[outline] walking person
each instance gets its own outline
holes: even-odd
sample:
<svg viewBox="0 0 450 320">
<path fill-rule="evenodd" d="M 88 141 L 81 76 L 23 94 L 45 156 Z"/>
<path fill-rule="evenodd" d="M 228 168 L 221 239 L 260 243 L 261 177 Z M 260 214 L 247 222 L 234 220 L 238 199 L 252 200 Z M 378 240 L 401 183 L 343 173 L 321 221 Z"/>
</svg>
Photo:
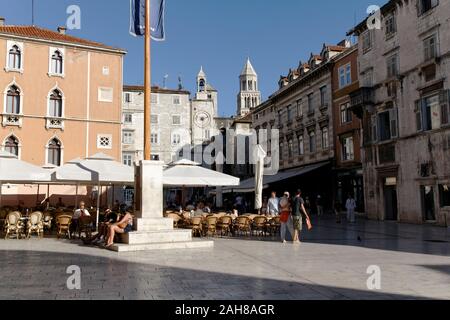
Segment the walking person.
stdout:
<svg viewBox="0 0 450 320">
<path fill-rule="evenodd" d="M 319 217 L 323 215 L 324 211 L 322 201 L 322 199 L 320 195 L 318 195 L 316 199 L 316 204 L 317 214 Z"/>
<path fill-rule="evenodd" d="M 285 192 L 283 197 L 281 198 L 280 203 L 280 208 L 281 212 L 280 216 L 281 228 L 281 239 L 282 243 L 286 243 L 286 231 L 288 230 L 292 237 L 294 236 L 293 223 L 291 214 L 291 210 L 290 195 L 288 192 Z"/>
<path fill-rule="evenodd" d="M 268 214 L 273 217 L 278 216 L 280 212 L 280 200 L 277 196 L 276 192 L 272 192 L 271 197 L 268 201 L 268 206 L 267 211 L 268 209 Z"/>
<path fill-rule="evenodd" d="M 355 223 L 355 216 L 356 202 L 352 195 L 353 194 L 349 194 L 346 202 L 347 216 L 347 221 L 349 221 L 351 223 Z"/>
<path fill-rule="evenodd" d="M 293 239 L 294 244 L 300 244 L 300 234 L 302 230 L 303 226 L 303 218 L 302 214 L 304 215 L 307 221 L 311 221 L 308 219 L 310 219 L 304 205 L 305 203 L 302 197 L 301 196 L 302 193 L 300 189 L 298 190 L 297 191 L 295 199 L 294 197 L 292 214 L 294 234 Z"/>
</svg>

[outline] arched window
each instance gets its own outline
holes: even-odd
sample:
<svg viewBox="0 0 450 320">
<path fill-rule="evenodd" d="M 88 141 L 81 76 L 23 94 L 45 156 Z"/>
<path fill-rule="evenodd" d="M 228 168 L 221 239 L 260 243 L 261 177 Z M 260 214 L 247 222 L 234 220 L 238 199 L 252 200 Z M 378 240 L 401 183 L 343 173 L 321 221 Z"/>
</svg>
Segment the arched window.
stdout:
<svg viewBox="0 0 450 320">
<path fill-rule="evenodd" d="M 17 138 L 13 136 L 11 136 L 6 139 L 4 149 L 5 151 L 18 157 L 19 155 L 19 142 Z"/>
<path fill-rule="evenodd" d="M 204 79 L 200 79 L 199 84 L 199 91 L 202 92 L 206 91 L 206 90 L 205 80 Z"/>
<path fill-rule="evenodd" d="M 54 138 L 50 142 L 48 146 L 48 164 L 59 166 L 61 165 L 61 143 L 58 139 Z"/>
<path fill-rule="evenodd" d="M 21 99 L 20 95 L 20 91 L 18 87 L 14 85 L 12 85 L 7 92 L 6 107 L 5 113 L 10 114 L 20 114 L 20 99 Z"/>
<path fill-rule="evenodd" d="M 50 96 L 49 107 L 49 116 L 52 117 L 56 117 L 61 118 L 62 116 L 62 94 L 59 90 L 55 89 L 56 90 L 53 90 Z"/>
<path fill-rule="evenodd" d="M 17 69 L 15 70 L 21 69 L 21 56 L 21 52 L 18 46 L 16 45 L 14 45 L 9 51 L 8 61 L 8 65 L 10 69 Z"/>
<path fill-rule="evenodd" d="M 51 72 L 55 74 L 62 74 L 63 72 L 63 57 L 60 51 L 56 50 L 52 56 L 51 65 Z"/>
</svg>

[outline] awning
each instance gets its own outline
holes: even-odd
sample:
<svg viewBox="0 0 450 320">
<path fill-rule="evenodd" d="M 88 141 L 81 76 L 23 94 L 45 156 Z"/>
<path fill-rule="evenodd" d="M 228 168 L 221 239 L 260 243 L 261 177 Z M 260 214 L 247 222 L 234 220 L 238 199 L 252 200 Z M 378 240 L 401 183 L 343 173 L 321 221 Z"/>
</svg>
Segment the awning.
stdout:
<svg viewBox="0 0 450 320">
<path fill-rule="evenodd" d="M 264 180 L 263 181 L 264 185 L 264 189 L 268 188 L 270 184 L 277 183 L 285 180 L 303 175 L 323 167 L 329 165 L 329 162 L 325 162 L 298 168 L 291 169 L 284 171 L 277 173 L 279 174 L 269 176 L 269 175 L 264 176 Z M 255 177 L 242 181 L 238 187 L 230 188 L 225 188 L 222 193 L 233 193 L 231 192 L 240 193 L 250 193 L 255 191 Z"/>
</svg>

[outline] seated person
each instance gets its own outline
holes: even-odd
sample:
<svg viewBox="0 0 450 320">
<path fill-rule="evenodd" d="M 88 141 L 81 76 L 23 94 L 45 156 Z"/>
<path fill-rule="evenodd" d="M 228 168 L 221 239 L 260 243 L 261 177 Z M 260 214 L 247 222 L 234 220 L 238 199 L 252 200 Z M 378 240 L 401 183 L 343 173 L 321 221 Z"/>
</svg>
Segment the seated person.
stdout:
<svg viewBox="0 0 450 320">
<path fill-rule="evenodd" d="M 66 207 L 64 203 L 63 204 L 62 199 L 60 196 L 58 202 L 56 205 L 56 207 L 57 209 L 64 208 Z"/>
<path fill-rule="evenodd" d="M 209 204 L 205 204 L 207 205 L 203 207 L 203 212 L 206 213 L 210 214 L 212 212 Z"/>
<path fill-rule="evenodd" d="M 77 231 L 79 224 L 79 219 L 82 217 L 88 216 L 89 217 L 91 216 L 88 210 L 86 209 L 85 208 L 85 204 L 82 200 L 79 205 L 79 209 L 76 210 L 72 218 L 72 222 L 70 228 L 71 233 Z"/>
<path fill-rule="evenodd" d="M 106 209 L 99 226 L 99 231 L 97 235 L 88 241 L 88 243 L 97 244 L 104 242 L 107 236 L 108 231 L 108 227 L 112 224 L 118 222 L 119 216 L 113 211 L 109 208 L 107 209 Z"/>
<path fill-rule="evenodd" d="M 122 234 L 131 232 L 133 227 L 133 217 L 130 213 L 126 212 L 124 212 L 119 219 L 119 221 L 108 226 L 107 240 L 106 243 L 105 248 L 109 248 L 113 246 L 114 242 L 114 238 L 116 234 Z"/>
</svg>

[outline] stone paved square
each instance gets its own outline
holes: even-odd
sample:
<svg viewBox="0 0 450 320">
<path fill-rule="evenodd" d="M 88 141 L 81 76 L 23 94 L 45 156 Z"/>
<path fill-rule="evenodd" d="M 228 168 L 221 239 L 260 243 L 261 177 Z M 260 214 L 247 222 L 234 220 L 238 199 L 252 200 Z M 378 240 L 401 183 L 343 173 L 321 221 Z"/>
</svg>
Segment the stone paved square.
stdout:
<svg viewBox="0 0 450 320">
<path fill-rule="evenodd" d="M 336 224 L 332 219 L 314 220 L 314 231 L 304 233 L 304 241 L 299 247 L 289 243 L 284 245 L 275 239 L 247 238 L 215 239 L 215 248 L 209 249 L 158 251 L 120 254 L 92 247 L 85 247 L 76 241 L 51 239 L 11 240 L 0 240 L 0 266 L 3 276 L 0 285 L 0 299 L 26 299 L 65 300 L 69 299 L 144 300 L 176 300 L 283 299 L 319 300 L 340 299 L 450 299 L 450 234 L 448 229 L 430 226 L 422 226 L 360 220 L 356 225 Z M 81 290 L 68 290 L 66 268 L 74 264 L 81 268 Z M 370 264 L 381 267 L 381 290 L 369 290 L 366 283 L 369 276 L 366 272 Z"/>
</svg>

